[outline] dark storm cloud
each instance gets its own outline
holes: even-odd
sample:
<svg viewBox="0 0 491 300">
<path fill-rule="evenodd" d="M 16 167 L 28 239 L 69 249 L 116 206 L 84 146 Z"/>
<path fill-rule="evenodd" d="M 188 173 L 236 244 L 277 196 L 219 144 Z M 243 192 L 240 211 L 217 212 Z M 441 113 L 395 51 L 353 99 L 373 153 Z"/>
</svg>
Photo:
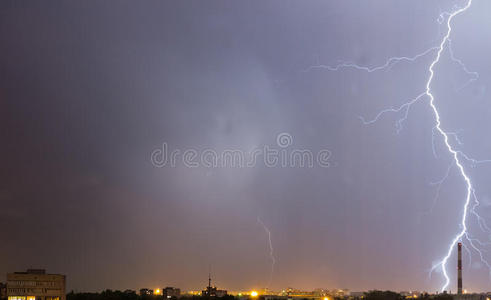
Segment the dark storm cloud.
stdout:
<svg viewBox="0 0 491 300">
<path fill-rule="evenodd" d="M 65 2 L 3 1 L 0 5 L 0 130 L 2 167 L 0 171 L 0 225 L 5 247 L 0 247 L 1 273 L 37 266 L 68 275 L 69 288 L 81 290 L 118 289 L 175 285 L 186 289 L 203 287 L 210 264 L 218 285 L 232 289 L 263 287 L 269 280 L 269 250 L 263 228 L 256 221 L 258 215 L 271 230 L 276 259 L 272 287 L 335 288 L 438 289 L 441 278 L 436 273 L 430 281 L 426 273 L 432 262 L 441 257 L 457 227 L 464 186 L 460 177 L 453 172 L 444 185 L 432 212 L 428 215 L 437 188 L 428 184 L 443 177 L 450 161 L 440 146 L 438 159 L 433 157 L 431 146 L 433 118 L 425 103 L 413 107 L 401 133 L 395 136 L 394 115 L 385 116 L 376 124 L 363 127 L 357 116 L 373 117 L 383 108 L 398 105 L 422 92 L 431 55 L 411 64 L 403 63 L 386 72 L 369 74 L 352 70 L 301 72 L 314 63 L 335 64 L 344 58 L 365 65 L 381 65 L 388 56 L 415 55 L 435 45 L 439 37 L 437 15 L 454 4 L 445 2 L 287 1 L 232 2 L 228 1 Z M 452 39 L 455 52 L 482 77 L 461 91 L 446 89 L 467 81 L 457 65 L 447 62 L 434 86 L 446 127 L 453 132 L 461 129 L 467 152 L 484 159 L 491 149 L 485 135 L 489 126 L 489 45 L 487 35 L 489 4 L 476 1 L 475 6 L 457 19 Z M 278 133 L 289 132 L 296 148 L 332 151 L 333 165 L 329 168 L 185 168 L 155 168 L 150 161 L 151 152 L 165 143 L 176 149 L 249 149 L 275 144 Z M 472 169 L 485 215 L 489 215 L 491 192 L 485 183 L 489 167 Z M 484 289 L 487 270 L 476 265 L 465 275 L 474 278 L 473 289 Z"/>
</svg>

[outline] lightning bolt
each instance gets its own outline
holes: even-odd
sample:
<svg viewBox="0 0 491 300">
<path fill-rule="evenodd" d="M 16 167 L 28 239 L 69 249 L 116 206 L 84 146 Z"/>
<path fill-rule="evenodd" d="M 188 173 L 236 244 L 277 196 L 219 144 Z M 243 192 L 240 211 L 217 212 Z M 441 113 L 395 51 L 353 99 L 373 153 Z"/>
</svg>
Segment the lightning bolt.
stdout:
<svg viewBox="0 0 491 300">
<path fill-rule="evenodd" d="M 270 286 L 272 281 L 274 270 L 276 260 L 274 256 L 274 251 L 272 243 L 271 234 L 271 232 L 262 221 L 258 215 L 257 220 L 257 221 L 263 228 L 268 237 L 269 253 L 269 254 L 271 261 L 271 265 L 270 276 L 268 284 L 268 289 Z"/>
<path fill-rule="evenodd" d="M 396 122 L 397 134 L 402 128 L 403 122 L 407 120 L 410 107 L 422 99 L 427 99 L 434 117 L 435 124 L 432 130 L 432 146 L 433 152 L 436 158 L 435 135 L 439 135 L 442 139 L 446 150 L 453 160 L 442 180 L 432 184 L 438 186 L 432 209 L 438 197 L 442 184 L 448 177 L 451 170 L 455 168 L 465 184 L 466 190 L 459 230 L 449 243 L 447 252 L 440 261 L 432 266 L 431 271 L 440 267 L 444 278 L 444 282 L 441 288 L 442 292 L 446 290 L 450 281 L 447 270 L 447 264 L 456 245 L 460 241 L 466 241 L 468 245 L 463 245 L 470 257 L 472 249 L 477 252 L 482 263 L 487 266 L 491 278 L 491 265 L 485 258 L 481 249 L 485 246 L 491 245 L 491 243 L 485 243 L 474 237 L 468 232 L 467 219 L 470 213 L 476 218 L 481 230 L 487 234 L 491 234 L 491 229 L 475 209 L 480 205 L 470 178 L 465 169 L 464 164 L 474 167 L 478 164 L 491 162 L 491 160 L 475 160 L 456 148 L 451 144 L 456 143 L 458 147 L 463 144 L 458 135 L 459 132 L 452 132 L 443 130 L 440 114 L 435 102 L 435 98 L 432 93 L 431 88 L 435 74 L 435 67 L 441 60 L 443 52 L 447 49 L 451 61 L 457 64 L 470 78 L 457 92 L 479 78 L 479 74 L 468 69 L 461 59 L 456 57 L 452 48 L 452 42 L 450 38 L 452 31 L 452 22 L 455 17 L 467 11 L 472 4 L 472 0 L 468 0 L 464 7 L 454 7 L 452 12 L 444 12 L 439 15 L 437 21 L 440 25 L 444 25 L 446 30 L 438 45 L 411 57 L 393 57 L 388 59 L 381 65 L 373 67 L 361 66 L 351 62 L 343 62 L 334 66 L 322 65 L 317 65 L 307 68 L 304 72 L 322 69 L 330 71 L 338 71 L 342 69 L 350 68 L 370 73 L 389 69 L 396 64 L 402 62 L 413 62 L 433 52 L 437 52 L 427 69 L 429 74 L 424 89 L 420 93 L 399 106 L 385 109 L 379 112 L 374 118 L 367 120 L 363 117 L 359 117 L 363 124 L 368 125 L 375 123 L 384 115 L 388 113 L 403 114 Z"/>
<path fill-rule="evenodd" d="M 472 5 L 472 0 L 469 0 L 465 6 L 456 10 L 448 16 L 446 22 L 447 32 L 441 42 L 435 59 L 431 63 L 428 70 L 430 74 L 426 84 L 426 94 L 430 99 L 430 106 L 434 114 L 436 124 L 434 128 L 443 138 L 444 143 L 448 151 L 452 156 L 455 164 L 466 184 L 466 195 L 463 210 L 461 224 L 461 230 L 453 239 L 449 245 L 447 253 L 443 258 L 439 264 L 441 267 L 445 282 L 440 291 L 445 291 L 449 284 L 450 280 L 447 273 L 447 263 L 457 242 L 465 236 L 467 232 L 467 224 L 466 224 L 470 201 L 474 191 L 471 181 L 464 168 L 460 158 L 459 157 L 459 152 L 453 148 L 449 141 L 449 135 L 442 129 L 440 115 L 435 103 L 435 98 L 431 92 L 431 86 L 434 76 L 434 67 L 440 60 L 441 56 L 446 44 L 450 42 L 449 38 L 452 31 L 451 23 L 454 17 L 466 11 Z"/>
</svg>

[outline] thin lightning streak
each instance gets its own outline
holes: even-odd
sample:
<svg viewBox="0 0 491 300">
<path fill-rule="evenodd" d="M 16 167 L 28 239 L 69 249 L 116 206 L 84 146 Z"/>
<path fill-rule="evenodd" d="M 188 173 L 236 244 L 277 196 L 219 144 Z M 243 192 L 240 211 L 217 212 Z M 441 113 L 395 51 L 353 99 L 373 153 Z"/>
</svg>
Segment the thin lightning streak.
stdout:
<svg viewBox="0 0 491 300">
<path fill-rule="evenodd" d="M 464 159 L 471 163 L 471 166 L 474 167 L 479 164 L 490 163 L 491 163 L 491 160 L 489 159 L 481 160 L 477 160 L 472 158 L 468 156 L 464 153 L 461 151 L 457 151 Z"/>
<path fill-rule="evenodd" d="M 271 265 L 270 276 L 268 284 L 268 289 L 270 286 L 272 281 L 274 270 L 276 260 L 274 256 L 274 251 L 272 243 L 271 234 L 271 232 L 262 221 L 258 215 L 257 220 L 257 222 L 262 226 L 268 237 L 269 247 L 270 253 L 269 253 L 271 261 Z"/>
<path fill-rule="evenodd" d="M 480 203 L 475 193 L 475 191 L 473 191 L 473 194 L 474 204 L 471 209 L 471 211 L 476 217 L 478 221 L 478 223 L 482 231 L 488 234 L 490 234 L 491 232 L 491 230 L 483 218 L 476 212 L 476 208 L 480 205 Z"/>
<path fill-rule="evenodd" d="M 317 65 L 311 66 L 302 72 L 307 72 L 318 69 L 326 69 L 330 71 L 337 71 L 344 68 L 351 68 L 363 71 L 370 73 L 381 70 L 389 68 L 395 64 L 404 61 L 413 62 L 420 58 L 425 56 L 429 53 L 433 51 L 438 49 L 438 47 L 432 47 L 412 57 L 408 57 L 404 56 L 400 57 L 392 57 L 387 60 L 384 64 L 377 66 L 373 67 L 361 66 L 355 63 L 351 62 L 343 62 L 335 66 L 323 65 Z"/>
<path fill-rule="evenodd" d="M 446 133 L 450 136 L 454 136 L 453 137 L 455 140 L 459 145 L 463 145 L 463 143 L 460 139 L 458 134 L 463 130 L 460 130 L 456 132 L 448 132 Z"/>
<path fill-rule="evenodd" d="M 479 73 L 478 73 L 474 71 L 470 71 L 467 67 L 463 62 L 463 61 L 457 58 L 456 57 L 453 50 L 451 42 L 451 39 L 448 39 L 448 48 L 450 55 L 451 60 L 455 62 L 460 65 L 460 66 L 465 73 L 471 77 L 466 83 L 459 88 L 458 87 L 457 91 L 461 90 L 474 81 L 478 80 L 479 78 Z"/>
<path fill-rule="evenodd" d="M 402 129 L 402 123 L 407 119 L 410 107 L 416 102 L 426 95 L 425 91 L 414 98 L 398 107 L 399 108 L 391 108 L 385 109 L 381 111 L 372 119 L 367 121 L 364 117 L 359 116 L 359 118 L 363 123 L 365 125 L 369 125 L 374 123 L 378 121 L 381 116 L 387 113 L 398 113 L 402 111 L 404 111 L 403 117 L 402 117 L 396 121 L 396 130 L 398 135 Z"/>
<path fill-rule="evenodd" d="M 466 252 L 468 256 L 468 269 L 470 269 L 472 265 L 472 254 L 468 246 L 464 243 L 462 245 Z"/>
<path fill-rule="evenodd" d="M 469 237 L 468 233 L 466 231 L 465 236 L 471 246 L 479 255 L 481 260 L 488 268 L 489 272 L 489 276 L 491 276 L 491 266 L 487 260 L 483 257 L 483 255 L 482 251 L 477 248 L 474 244 L 474 242 L 478 241 L 477 239 L 473 239 Z"/>
<path fill-rule="evenodd" d="M 446 181 L 450 174 L 451 169 L 453 168 L 454 164 L 450 164 L 443 178 L 438 181 L 434 182 L 432 182 L 429 184 L 433 186 L 437 186 L 437 188 L 436 193 L 433 199 L 432 204 L 429 211 L 428 211 L 422 214 L 424 215 L 428 215 L 432 213 L 435 207 L 440 195 L 440 192 L 444 182 Z"/>
<path fill-rule="evenodd" d="M 476 238 L 473 237 L 472 238 L 470 234 L 466 233 L 466 238 L 470 240 L 471 240 L 477 244 L 481 247 L 483 247 L 491 245 L 491 243 L 489 242 L 483 242 Z M 481 251 L 488 252 L 487 250 L 483 250 Z M 479 249 L 478 251 L 480 251 Z"/>
</svg>

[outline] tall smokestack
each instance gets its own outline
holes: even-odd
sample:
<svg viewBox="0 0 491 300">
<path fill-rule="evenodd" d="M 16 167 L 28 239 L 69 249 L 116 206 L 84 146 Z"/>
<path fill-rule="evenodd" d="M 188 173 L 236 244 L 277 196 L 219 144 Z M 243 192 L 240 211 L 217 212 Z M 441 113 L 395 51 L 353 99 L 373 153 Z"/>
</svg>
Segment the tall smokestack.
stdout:
<svg viewBox="0 0 491 300">
<path fill-rule="evenodd" d="M 458 294 L 461 295 L 462 293 L 462 243 L 459 242 L 458 245 Z"/>
</svg>

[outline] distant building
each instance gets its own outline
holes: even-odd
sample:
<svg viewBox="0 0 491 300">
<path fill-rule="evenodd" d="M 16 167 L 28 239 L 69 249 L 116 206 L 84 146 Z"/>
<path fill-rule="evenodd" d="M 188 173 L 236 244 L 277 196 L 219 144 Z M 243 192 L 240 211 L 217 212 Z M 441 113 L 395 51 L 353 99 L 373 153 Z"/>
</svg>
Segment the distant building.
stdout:
<svg viewBox="0 0 491 300">
<path fill-rule="evenodd" d="M 175 297 L 175 298 L 179 298 L 181 294 L 181 292 L 179 288 L 169 287 L 167 287 L 162 289 L 162 294 L 165 299 L 169 299 Z"/>
<path fill-rule="evenodd" d="M 66 284 L 66 279 L 65 275 L 55 274 L 46 274 L 45 269 L 30 269 L 25 272 L 16 272 L 7 274 L 7 294 L 8 300 L 66 300 L 66 294 L 65 290 Z"/>
<path fill-rule="evenodd" d="M 206 289 L 202 291 L 202 296 L 207 297 L 222 297 L 227 296 L 227 291 L 225 290 L 220 290 L 216 288 L 218 287 L 212 287 L 211 284 L 211 276 L 209 276 L 208 283 L 208 285 Z"/>
<path fill-rule="evenodd" d="M 218 287 L 212 287 L 210 286 L 206 289 L 202 291 L 202 296 L 209 297 L 223 297 L 227 295 L 227 290 L 221 290 L 216 288 Z"/>
<path fill-rule="evenodd" d="M 6 284 L 2 283 L 0 283 L 0 300 L 4 300 L 7 299 L 7 289 Z"/>
<path fill-rule="evenodd" d="M 149 295 L 153 295 L 153 290 L 151 289 L 144 288 L 140 289 L 140 295 L 143 296 Z"/>
<path fill-rule="evenodd" d="M 318 293 L 319 292 L 313 291 L 304 291 L 292 288 L 288 288 L 279 295 L 285 295 L 290 299 L 314 299 L 319 298 Z"/>
</svg>

